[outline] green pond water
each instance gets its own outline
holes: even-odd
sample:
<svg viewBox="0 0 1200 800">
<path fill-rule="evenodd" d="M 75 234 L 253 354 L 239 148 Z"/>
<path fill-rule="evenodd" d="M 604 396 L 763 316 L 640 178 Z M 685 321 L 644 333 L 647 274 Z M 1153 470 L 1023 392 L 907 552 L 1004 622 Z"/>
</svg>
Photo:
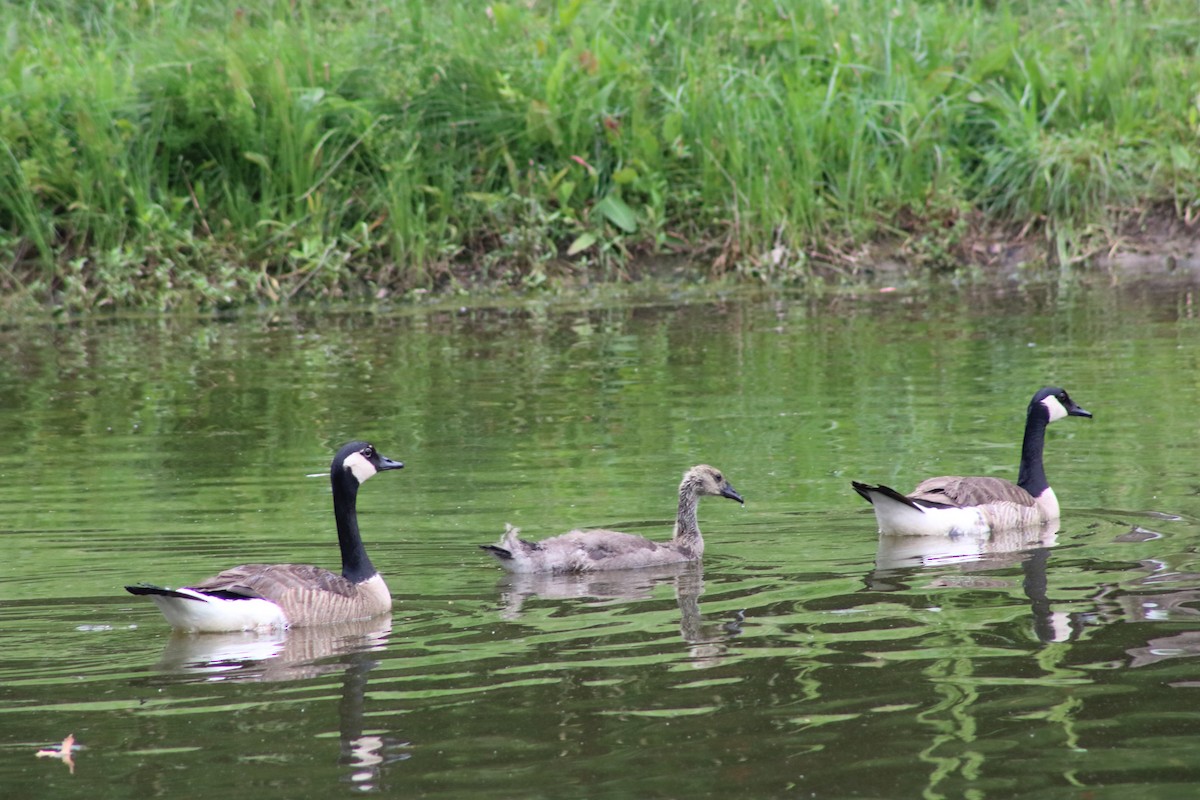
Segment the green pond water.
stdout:
<svg viewBox="0 0 1200 800">
<path fill-rule="evenodd" d="M 132 318 L 0 327 L 0 797 L 10 798 L 326 798 L 373 792 L 395 797 L 1088 797 L 1195 797 L 1200 780 L 1200 318 L 1189 282 L 1132 283 L 801 296 L 744 294 L 559 302 L 505 307 L 285 313 L 220 320 Z M 396 598 L 391 619 L 274 634 L 173 636 L 154 606 L 121 590 L 139 580 L 178 586 L 246 561 L 338 564 L 327 471 L 335 446 L 362 437 L 407 467 L 375 478 L 359 492 L 359 518 L 369 550 Z M 1095 419 L 1063 419 L 1048 430 L 1047 471 L 1064 510 L 1057 533 L 979 541 L 879 539 L 871 509 L 849 488 L 852 478 L 910 488 L 922 477 L 950 473 L 1015 477 L 1025 407 L 1036 388 L 1061 384 Z M 699 507 L 707 550 L 702 568 L 570 578 L 509 579 L 477 545 L 496 541 L 509 522 L 534 539 L 592 525 L 669 538 L 681 473 L 701 461 L 721 468 L 747 505 L 709 497 Z M 36 754 L 74 733 L 73 763 Z"/>
</svg>

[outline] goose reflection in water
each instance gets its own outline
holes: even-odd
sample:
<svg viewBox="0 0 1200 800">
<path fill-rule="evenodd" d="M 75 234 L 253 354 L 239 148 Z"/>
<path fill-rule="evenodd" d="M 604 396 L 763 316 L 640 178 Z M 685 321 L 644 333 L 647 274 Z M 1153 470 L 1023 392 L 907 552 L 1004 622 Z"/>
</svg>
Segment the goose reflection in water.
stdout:
<svg viewBox="0 0 1200 800">
<path fill-rule="evenodd" d="M 1012 565 L 1023 559 L 1029 549 L 1053 547 L 1057 542 L 1059 521 L 1053 520 L 1042 525 L 1005 531 L 993 534 L 948 536 L 913 536 L 879 535 L 874 575 L 884 580 L 894 571 L 915 567 L 937 567 L 949 565 L 962 565 L 964 571 L 981 571 Z"/>
<path fill-rule="evenodd" d="M 379 663 L 371 654 L 385 649 L 391 629 L 391 614 L 369 620 L 268 631 L 201 635 L 178 633 L 172 634 L 156 667 L 159 672 L 197 676 L 206 681 L 259 682 L 279 682 L 303 680 L 343 673 L 338 711 L 340 748 L 338 763 L 348 769 L 344 779 L 360 790 L 377 789 L 385 765 L 411 758 L 410 742 L 375 731 L 369 733 L 364 730 L 364 706 L 369 672 Z"/>
<path fill-rule="evenodd" d="M 163 672 L 203 675 L 207 680 L 245 682 L 276 682 L 311 678 L 345 669 L 345 663 L 327 660 L 334 656 L 383 650 L 391 630 L 391 614 L 374 619 L 298 628 L 197 635 L 175 632 L 168 640 L 156 669 Z"/>
<path fill-rule="evenodd" d="M 1053 519 L 1045 524 L 977 536 L 911 536 L 879 535 L 874 568 L 864 581 L 870 591 L 895 591 L 907 589 L 906 581 L 912 581 L 929 569 L 941 569 L 937 576 L 926 582 L 930 588 L 1002 588 L 1012 585 L 1010 579 L 984 573 L 1020 565 L 1023 574 L 1022 588 L 1029 601 L 1035 635 L 1042 642 L 1060 642 L 1076 639 L 1082 625 L 1075 614 L 1054 610 L 1047 594 L 1049 554 L 1058 541 L 1059 521 Z"/>
<path fill-rule="evenodd" d="M 727 641 L 741 633 L 742 613 L 738 612 L 724 622 L 706 622 L 700 610 L 699 597 L 704 592 L 703 567 L 698 561 L 658 567 L 588 573 L 510 573 L 500 580 L 501 616 L 507 620 L 519 620 L 528 599 L 536 597 L 546 600 L 592 599 L 590 606 L 605 606 L 653 598 L 657 585 L 672 584 L 680 614 L 680 633 L 695 667 L 712 666 L 720 663 L 728 648 Z"/>
</svg>

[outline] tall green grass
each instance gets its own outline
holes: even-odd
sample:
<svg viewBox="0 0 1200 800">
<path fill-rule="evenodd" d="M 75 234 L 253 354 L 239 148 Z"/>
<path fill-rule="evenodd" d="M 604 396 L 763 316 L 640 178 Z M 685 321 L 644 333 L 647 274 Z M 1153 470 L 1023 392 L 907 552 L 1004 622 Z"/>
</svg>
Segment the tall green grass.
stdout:
<svg viewBox="0 0 1200 800">
<path fill-rule="evenodd" d="M 562 274 L 580 279 L 618 273 L 638 254 L 706 247 L 715 267 L 778 281 L 805 275 L 810 255 L 906 230 L 944 236 L 951 221 L 978 215 L 995 225 L 1031 225 L 1061 243 L 1064 258 L 1081 249 L 1083 232 L 1105 229 L 1120 214 L 1167 204 L 1193 214 L 1200 189 L 1200 20 L 1194 2 L 871 2 L 867 0 L 713 3 L 684 0 L 567 0 L 526 3 L 421 2 L 76 2 L 9 4 L 0 67 L 0 278 L 4 292 L 74 307 L 243 303 L 503 281 L 535 287 Z"/>
</svg>

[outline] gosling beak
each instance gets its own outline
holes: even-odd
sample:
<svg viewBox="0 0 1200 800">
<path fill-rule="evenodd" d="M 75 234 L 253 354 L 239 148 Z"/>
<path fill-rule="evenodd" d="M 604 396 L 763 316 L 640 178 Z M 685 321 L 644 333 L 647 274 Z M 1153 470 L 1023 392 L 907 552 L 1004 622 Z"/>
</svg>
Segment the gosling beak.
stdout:
<svg viewBox="0 0 1200 800">
<path fill-rule="evenodd" d="M 729 483 L 725 483 L 722 487 L 720 492 L 720 496 L 736 501 L 743 505 L 744 505 L 744 499 Z"/>
</svg>

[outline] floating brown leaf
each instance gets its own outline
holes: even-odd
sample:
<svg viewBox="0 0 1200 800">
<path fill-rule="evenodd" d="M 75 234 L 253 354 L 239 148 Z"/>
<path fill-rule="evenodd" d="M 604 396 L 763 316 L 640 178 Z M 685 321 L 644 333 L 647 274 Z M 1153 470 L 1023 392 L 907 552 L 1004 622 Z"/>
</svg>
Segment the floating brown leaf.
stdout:
<svg viewBox="0 0 1200 800">
<path fill-rule="evenodd" d="M 65 738 L 59 749 L 44 749 L 37 751 L 36 757 L 53 757 L 61 759 L 68 767 L 71 774 L 74 774 L 74 768 L 73 753 L 75 738 L 72 732 Z"/>
</svg>

